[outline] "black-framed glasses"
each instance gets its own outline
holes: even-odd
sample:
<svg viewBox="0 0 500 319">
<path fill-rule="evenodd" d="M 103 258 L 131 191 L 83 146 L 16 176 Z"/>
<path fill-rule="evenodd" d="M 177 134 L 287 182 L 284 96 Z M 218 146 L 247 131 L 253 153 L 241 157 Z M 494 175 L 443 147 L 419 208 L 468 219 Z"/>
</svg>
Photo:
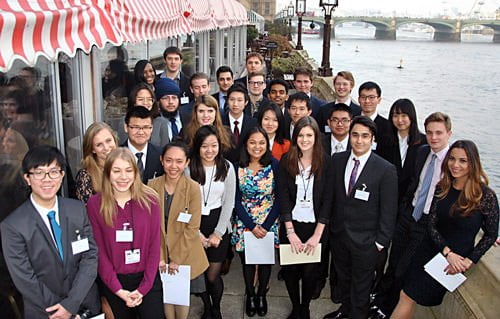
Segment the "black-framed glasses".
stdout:
<svg viewBox="0 0 500 319">
<path fill-rule="evenodd" d="M 33 176 L 34 179 L 39 180 L 43 180 L 47 175 L 52 179 L 56 179 L 61 177 L 63 171 L 60 169 L 53 169 L 47 172 L 42 170 L 37 170 L 32 172 L 28 172 L 27 174 Z"/>
<path fill-rule="evenodd" d="M 128 125 L 128 128 L 133 131 L 141 131 L 139 130 L 145 131 L 149 131 L 153 129 L 153 127 L 151 126 L 132 126 Z"/>
</svg>

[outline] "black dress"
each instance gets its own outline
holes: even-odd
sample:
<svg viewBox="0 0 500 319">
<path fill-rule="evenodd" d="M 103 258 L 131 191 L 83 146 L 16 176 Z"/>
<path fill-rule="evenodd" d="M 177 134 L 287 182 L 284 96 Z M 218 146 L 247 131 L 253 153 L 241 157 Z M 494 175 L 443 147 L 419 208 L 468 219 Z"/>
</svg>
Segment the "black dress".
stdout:
<svg viewBox="0 0 500 319">
<path fill-rule="evenodd" d="M 470 217 L 464 217 L 459 214 L 450 215 L 450 209 L 457 200 L 460 194 L 459 190 L 451 188 L 447 196 L 440 200 L 434 197 L 430 212 L 429 231 L 417 250 L 407 274 L 403 291 L 419 305 L 428 306 L 440 305 L 447 290 L 433 278 L 425 272 L 424 265 L 447 246 L 454 252 L 469 259 L 476 264 L 484 253 L 488 250 L 495 241 L 498 233 L 499 205 L 495 194 L 488 186 L 483 186 L 483 195 L 478 209 Z M 485 233 L 478 244 L 474 246 L 475 237 L 481 227 Z"/>
</svg>

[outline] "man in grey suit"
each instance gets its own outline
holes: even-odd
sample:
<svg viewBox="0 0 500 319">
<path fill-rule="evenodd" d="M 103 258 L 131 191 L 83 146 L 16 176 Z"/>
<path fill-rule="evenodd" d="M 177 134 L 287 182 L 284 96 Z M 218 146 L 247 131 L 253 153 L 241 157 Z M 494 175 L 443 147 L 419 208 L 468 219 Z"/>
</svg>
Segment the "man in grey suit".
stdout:
<svg viewBox="0 0 500 319">
<path fill-rule="evenodd" d="M 352 120 L 350 128 L 350 137 L 351 151 L 334 154 L 332 161 L 333 169 L 335 173 L 332 184 L 332 212 L 330 222 L 330 242 L 337 281 L 338 298 L 342 305 L 337 311 L 328 314 L 323 318 L 341 318 L 366 319 L 369 311 L 369 295 L 379 254 L 385 249 L 388 249 L 394 229 L 397 213 L 397 174 L 394 166 L 370 150 L 377 131 L 376 126 L 370 118 L 363 116 L 357 116 Z"/>
<path fill-rule="evenodd" d="M 97 273 L 97 249 L 84 205 L 77 201 L 56 196 L 64 179 L 65 159 L 57 148 L 49 146 L 39 146 L 30 150 L 22 161 L 23 178 L 31 189 L 31 196 L 1 223 L 1 234 L 4 257 L 14 284 L 23 296 L 25 318 L 66 319 L 85 313 L 89 316 L 98 314 L 100 307 L 95 280 Z"/>
</svg>

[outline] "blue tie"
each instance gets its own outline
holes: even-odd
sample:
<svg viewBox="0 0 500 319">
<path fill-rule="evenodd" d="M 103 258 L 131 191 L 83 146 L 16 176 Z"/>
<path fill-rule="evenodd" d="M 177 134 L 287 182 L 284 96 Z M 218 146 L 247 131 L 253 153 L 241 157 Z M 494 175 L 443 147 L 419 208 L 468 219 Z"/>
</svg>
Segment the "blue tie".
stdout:
<svg viewBox="0 0 500 319">
<path fill-rule="evenodd" d="M 63 260 L 62 238 L 62 234 L 61 229 L 55 218 L 55 211 L 49 211 L 47 215 L 49 219 L 51 226 L 52 232 L 54 236 L 61 260 Z"/>
<path fill-rule="evenodd" d="M 172 139 L 178 135 L 179 133 L 178 128 L 176 122 L 176 118 L 174 117 L 170 117 L 169 120 L 171 122 L 172 138 Z"/>
<path fill-rule="evenodd" d="M 425 205 L 428 193 L 431 185 L 432 179 L 434 172 L 434 165 L 437 157 L 436 154 L 433 154 L 430 162 L 425 174 L 424 178 L 422 182 L 422 187 L 417 197 L 416 203 L 412 215 L 416 222 L 421 218 Z"/>
</svg>

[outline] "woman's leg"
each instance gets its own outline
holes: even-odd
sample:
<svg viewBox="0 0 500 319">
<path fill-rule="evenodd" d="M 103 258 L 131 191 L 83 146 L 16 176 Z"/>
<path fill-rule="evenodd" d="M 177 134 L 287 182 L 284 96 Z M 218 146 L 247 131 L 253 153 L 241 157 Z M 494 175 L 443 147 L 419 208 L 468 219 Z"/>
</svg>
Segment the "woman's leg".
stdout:
<svg viewBox="0 0 500 319">
<path fill-rule="evenodd" d="M 189 314 L 189 306 L 185 306 L 175 305 L 175 315 L 176 315 L 175 319 L 187 319 Z"/>
<path fill-rule="evenodd" d="M 416 306 L 416 302 L 412 299 L 402 290 L 401 289 L 399 302 L 396 307 L 392 314 L 391 318 L 396 319 L 409 319 L 413 318 L 415 312 Z"/>
<path fill-rule="evenodd" d="M 212 314 L 217 317 L 220 317 L 220 307 L 221 301 L 223 294 L 224 288 L 224 284 L 221 275 L 222 262 L 211 262 L 205 274 L 206 281 L 207 285 L 208 294 L 210 295 L 212 308 Z"/>
<path fill-rule="evenodd" d="M 266 296 L 268 289 L 268 285 L 270 280 L 271 272 L 271 265 L 259 265 L 259 270 L 258 274 L 259 280 L 259 284 L 257 292 L 256 303 L 257 313 L 261 316 L 266 316 L 268 308 Z"/>
<path fill-rule="evenodd" d="M 297 265 L 288 265 L 286 266 L 282 266 L 281 270 L 282 276 L 286 286 L 288 293 L 290 299 L 292 304 L 292 312 L 289 318 L 298 318 L 300 309 L 300 287 L 299 283 L 300 277 L 299 270 Z"/>
<path fill-rule="evenodd" d="M 167 319 L 176 319 L 175 309 L 175 305 L 171 304 L 164 304 L 164 311 L 166 318 Z"/>
<path fill-rule="evenodd" d="M 300 271 L 302 282 L 302 293 L 301 314 L 301 318 L 306 319 L 310 318 L 310 313 L 309 306 L 314 294 L 317 287 L 318 282 L 321 277 L 321 264 L 312 263 L 310 264 L 306 264 L 300 265 Z"/>
<path fill-rule="evenodd" d="M 254 277 L 255 275 L 256 269 L 255 265 L 249 265 L 245 264 L 245 257 L 244 252 L 240 252 L 239 255 L 241 260 L 245 285 L 246 298 L 246 302 L 245 309 L 246 313 L 249 317 L 253 317 L 255 315 L 256 311 L 255 296 L 255 292 L 253 284 Z"/>
</svg>

